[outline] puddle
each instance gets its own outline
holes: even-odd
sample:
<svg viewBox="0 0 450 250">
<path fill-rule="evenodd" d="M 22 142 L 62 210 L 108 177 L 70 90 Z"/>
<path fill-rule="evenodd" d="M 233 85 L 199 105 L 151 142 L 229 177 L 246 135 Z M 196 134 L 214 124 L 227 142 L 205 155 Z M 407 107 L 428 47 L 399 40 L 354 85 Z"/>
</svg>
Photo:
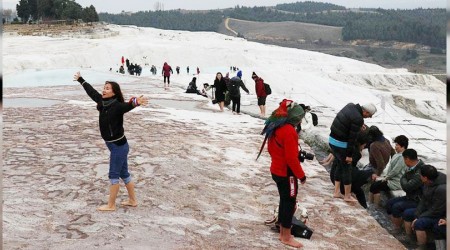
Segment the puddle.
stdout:
<svg viewBox="0 0 450 250">
<path fill-rule="evenodd" d="M 36 98 L 4 98 L 3 101 L 3 107 L 6 108 L 20 108 L 27 107 L 31 108 L 42 107 L 49 107 L 58 104 L 63 103 L 63 101 L 46 99 Z"/>
<path fill-rule="evenodd" d="M 152 103 L 162 107 L 171 108 L 182 110 L 199 111 L 207 111 L 199 107 L 202 103 L 198 101 L 183 101 L 177 100 L 159 99 L 152 99 Z"/>
</svg>

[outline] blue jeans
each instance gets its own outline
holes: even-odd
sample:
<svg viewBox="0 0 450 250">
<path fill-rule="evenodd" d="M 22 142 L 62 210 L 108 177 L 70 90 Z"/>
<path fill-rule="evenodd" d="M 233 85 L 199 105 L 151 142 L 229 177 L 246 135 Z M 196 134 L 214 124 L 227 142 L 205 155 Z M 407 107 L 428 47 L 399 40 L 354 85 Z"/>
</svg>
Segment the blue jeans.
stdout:
<svg viewBox="0 0 450 250">
<path fill-rule="evenodd" d="M 332 151 L 332 153 L 335 158 L 334 160 L 336 164 L 336 170 L 334 178 L 335 181 L 342 181 L 344 185 L 348 185 L 352 184 L 352 174 L 351 172 L 352 168 L 351 164 L 347 164 L 345 160 L 346 158 L 346 148 L 343 148 L 337 147 L 331 144 L 329 144 L 330 147 Z"/>
<path fill-rule="evenodd" d="M 389 200 L 388 201 L 386 205 L 387 214 L 392 214 L 394 218 L 399 218 L 403 216 L 403 212 L 408 209 L 415 208 L 418 206 L 417 202 L 413 200 L 406 198 L 406 196 L 401 196 L 403 197 L 399 197 L 393 198 Z"/>
<path fill-rule="evenodd" d="M 107 147 L 110 151 L 110 165 L 109 172 L 108 176 L 112 185 L 119 183 L 119 177 L 123 180 L 125 184 L 129 183 L 131 181 L 131 177 L 128 171 L 128 166 L 127 159 L 129 151 L 129 146 L 127 141 L 124 145 L 119 146 L 111 142 L 106 142 Z"/>
</svg>

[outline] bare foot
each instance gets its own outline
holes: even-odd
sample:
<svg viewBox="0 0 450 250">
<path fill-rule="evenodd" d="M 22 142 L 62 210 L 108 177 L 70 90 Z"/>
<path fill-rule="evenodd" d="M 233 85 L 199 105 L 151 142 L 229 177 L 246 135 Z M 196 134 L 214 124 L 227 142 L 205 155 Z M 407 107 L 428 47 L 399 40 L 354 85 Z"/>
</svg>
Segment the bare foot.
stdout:
<svg viewBox="0 0 450 250">
<path fill-rule="evenodd" d="M 121 202 L 122 207 L 123 206 L 127 206 L 136 207 L 138 205 L 136 201 L 132 201 L 128 200 L 129 201 L 125 201 Z"/>
<path fill-rule="evenodd" d="M 99 207 L 96 209 L 99 211 L 115 211 L 115 206 L 111 207 L 108 205 L 104 205 Z"/>
<path fill-rule="evenodd" d="M 337 198 L 344 199 L 344 195 L 343 195 L 339 193 L 340 194 L 333 194 L 333 198 Z"/>
<path fill-rule="evenodd" d="M 357 202 L 357 200 L 351 196 L 349 197 L 344 197 L 344 201 L 349 202 Z"/>
<path fill-rule="evenodd" d="M 294 237 L 290 237 L 289 240 L 284 240 L 280 239 L 280 241 L 284 244 L 295 248 L 299 248 L 303 247 L 303 244 L 297 241 L 296 241 Z"/>
</svg>

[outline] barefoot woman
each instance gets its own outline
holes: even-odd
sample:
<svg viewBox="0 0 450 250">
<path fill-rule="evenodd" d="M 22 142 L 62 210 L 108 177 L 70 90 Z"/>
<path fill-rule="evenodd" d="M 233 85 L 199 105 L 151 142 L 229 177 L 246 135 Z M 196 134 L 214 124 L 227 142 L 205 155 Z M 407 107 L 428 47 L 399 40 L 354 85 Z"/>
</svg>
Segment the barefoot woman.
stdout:
<svg viewBox="0 0 450 250">
<path fill-rule="evenodd" d="M 74 80 L 78 81 L 83 87 L 91 99 L 97 103 L 97 109 L 99 112 L 99 123 L 101 135 L 111 153 L 110 156 L 109 178 L 111 183 L 108 204 L 100 207 L 96 210 L 103 211 L 114 211 L 116 207 L 115 202 L 119 189 L 119 178 L 123 180 L 127 189 L 129 197 L 128 201 L 122 202 L 123 205 L 136 207 L 137 203 L 134 190 L 134 184 L 128 171 L 128 166 L 127 159 L 129 150 L 129 146 L 126 138 L 124 134 L 123 121 L 123 115 L 137 106 L 146 105 L 149 101 L 142 96 L 138 97 L 132 97 L 129 102 L 125 102 L 120 87 L 117 82 L 106 81 L 103 89 L 102 94 L 98 92 L 80 76 L 80 71 L 74 75 Z"/>
</svg>

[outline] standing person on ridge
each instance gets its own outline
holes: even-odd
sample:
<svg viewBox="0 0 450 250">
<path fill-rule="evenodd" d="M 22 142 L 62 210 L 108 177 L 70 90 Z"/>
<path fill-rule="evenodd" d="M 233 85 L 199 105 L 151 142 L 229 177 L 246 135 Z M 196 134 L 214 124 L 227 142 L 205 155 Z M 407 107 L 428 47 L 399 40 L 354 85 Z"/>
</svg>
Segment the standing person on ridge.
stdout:
<svg viewBox="0 0 450 250">
<path fill-rule="evenodd" d="M 240 102 L 241 98 L 240 89 L 241 87 L 249 95 L 249 91 L 239 76 L 235 76 L 228 81 L 227 86 L 230 97 L 232 104 L 232 110 L 233 114 L 237 114 L 240 115 Z"/>
<path fill-rule="evenodd" d="M 258 104 L 258 105 L 260 109 L 260 115 L 261 117 L 265 117 L 266 113 L 265 111 L 266 99 L 267 95 L 265 91 L 264 82 L 265 81 L 261 78 L 257 76 L 255 72 L 252 73 L 252 78 L 255 82 L 255 91 L 257 96 Z"/>
<path fill-rule="evenodd" d="M 331 131 L 329 139 L 329 144 L 336 161 L 335 187 L 333 197 L 337 198 L 344 198 L 344 200 L 348 202 L 356 202 L 357 200 L 351 196 L 351 168 L 353 151 L 357 136 L 363 127 L 364 123 L 364 118 L 371 118 L 372 116 L 377 110 L 374 104 L 368 104 L 361 106 L 358 104 L 349 103 L 341 110 L 338 113 L 334 119 L 331 127 Z M 344 197 L 340 194 L 340 186 L 342 180 L 344 183 Z"/>
<path fill-rule="evenodd" d="M 122 205 L 136 207 L 137 203 L 134 188 L 134 184 L 128 171 L 128 165 L 127 161 L 129 149 L 127 139 L 124 134 L 123 121 L 123 115 L 139 105 L 147 105 L 148 99 L 142 96 L 138 97 L 132 97 L 129 102 L 124 102 L 124 98 L 118 83 L 110 81 L 106 81 L 103 90 L 102 95 L 98 92 L 88 83 L 82 78 L 79 71 L 74 76 L 74 80 L 79 82 L 83 87 L 90 98 L 97 103 L 97 109 L 99 112 L 99 124 L 101 135 L 110 151 L 110 163 L 108 176 L 111 184 L 108 204 L 96 209 L 100 211 L 115 211 L 116 207 L 115 203 L 117 195 L 119 191 L 119 178 L 123 180 L 128 192 L 129 200 L 121 203 Z"/>
<path fill-rule="evenodd" d="M 226 90 L 227 92 L 227 87 L 224 79 L 221 72 L 218 72 L 214 81 L 215 93 L 215 98 L 218 104 L 219 104 L 220 110 L 222 112 L 224 111 L 225 95 Z"/>
<path fill-rule="evenodd" d="M 271 164 L 270 169 L 272 178 L 276 183 L 280 198 L 279 203 L 278 222 L 280 225 L 280 231 L 279 240 L 284 244 L 297 248 L 301 248 L 303 244 L 295 240 L 291 233 L 292 219 L 295 211 L 298 188 L 298 178 L 304 185 L 306 182 L 306 176 L 299 161 L 298 156 L 299 151 L 298 144 L 298 135 L 295 128 L 302 120 L 304 112 L 301 106 L 290 100 L 284 99 L 279 106 L 266 121 L 266 125 L 262 134 L 266 134 L 268 141 L 268 150 L 271 157 Z"/>
<path fill-rule="evenodd" d="M 164 88 L 167 89 L 169 88 L 170 82 L 170 78 L 171 72 L 173 75 L 173 71 L 170 65 L 167 64 L 167 62 L 165 62 L 162 69 L 162 74 L 164 78 Z M 166 78 L 167 80 L 167 86 L 166 83 Z"/>
</svg>

